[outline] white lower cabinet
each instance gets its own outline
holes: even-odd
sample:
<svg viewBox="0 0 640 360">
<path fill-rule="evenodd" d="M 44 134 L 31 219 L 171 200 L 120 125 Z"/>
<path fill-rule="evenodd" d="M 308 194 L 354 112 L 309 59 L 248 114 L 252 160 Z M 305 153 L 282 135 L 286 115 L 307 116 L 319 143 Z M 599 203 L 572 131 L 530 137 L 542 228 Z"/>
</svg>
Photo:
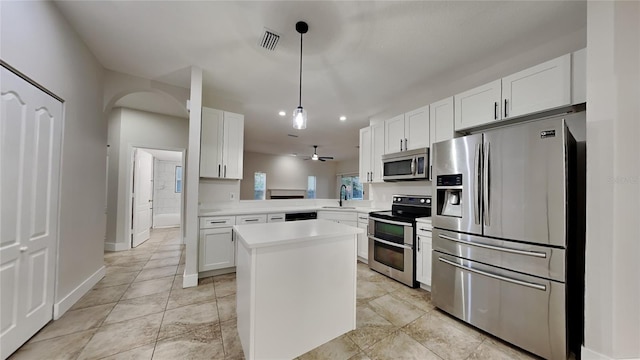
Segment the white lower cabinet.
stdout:
<svg viewBox="0 0 640 360">
<path fill-rule="evenodd" d="M 235 251 L 236 247 L 234 239 L 232 226 L 236 224 L 236 216 L 218 216 L 216 217 L 201 217 L 200 220 L 198 269 L 200 272 L 227 268 L 235 266 Z"/>
<path fill-rule="evenodd" d="M 317 211 L 318 219 L 324 219 L 352 226 L 357 227 L 357 215 L 355 212 L 347 211 Z"/>
<path fill-rule="evenodd" d="M 204 229 L 200 230 L 199 271 L 206 271 L 226 268 L 235 266 L 235 242 L 233 236 L 233 231 L 232 227 L 220 227 L 218 228 Z"/>
<path fill-rule="evenodd" d="M 357 223 L 358 228 L 363 229 L 364 233 L 358 234 L 357 247 L 357 255 L 360 260 L 368 261 L 368 214 L 363 214 L 359 213 Z"/>
<path fill-rule="evenodd" d="M 416 262 L 416 280 L 421 283 L 429 287 L 431 286 L 432 268 L 432 226 L 424 223 L 418 223 L 416 233 L 417 236 L 416 241 L 417 245 Z"/>
</svg>

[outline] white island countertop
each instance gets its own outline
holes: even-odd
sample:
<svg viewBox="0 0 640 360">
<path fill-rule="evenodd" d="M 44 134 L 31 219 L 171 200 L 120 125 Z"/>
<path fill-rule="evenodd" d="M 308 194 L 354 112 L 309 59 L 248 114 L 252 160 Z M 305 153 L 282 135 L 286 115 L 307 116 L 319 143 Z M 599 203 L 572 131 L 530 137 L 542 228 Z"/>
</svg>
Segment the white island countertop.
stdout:
<svg viewBox="0 0 640 360">
<path fill-rule="evenodd" d="M 312 241 L 316 241 L 337 236 L 348 235 L 357 235 L 365 231 L 355 227 L 337 223 L 332 221 L 319 219 L 321 220 L 312 220 L 257 224 L 235 225 L 234 230 L 239 236 L 239 240 L 249 248 L 256 248 Z"/>
</svg>

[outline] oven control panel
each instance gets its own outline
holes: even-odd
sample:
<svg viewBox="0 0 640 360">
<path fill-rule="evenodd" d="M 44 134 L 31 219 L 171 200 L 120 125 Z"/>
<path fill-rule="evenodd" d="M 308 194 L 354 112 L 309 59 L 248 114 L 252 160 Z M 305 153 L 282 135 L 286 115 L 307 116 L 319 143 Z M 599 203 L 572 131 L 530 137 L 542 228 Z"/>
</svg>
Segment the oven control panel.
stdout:
<svg viewBox="0 0 640 360">
<path fill-rule="evenodd" d="M 432 202 L 431 196 L 421 196 L 399 195 L 393 195 L 393 204 L 415 206 L 430 207 Z"/>
</svg>

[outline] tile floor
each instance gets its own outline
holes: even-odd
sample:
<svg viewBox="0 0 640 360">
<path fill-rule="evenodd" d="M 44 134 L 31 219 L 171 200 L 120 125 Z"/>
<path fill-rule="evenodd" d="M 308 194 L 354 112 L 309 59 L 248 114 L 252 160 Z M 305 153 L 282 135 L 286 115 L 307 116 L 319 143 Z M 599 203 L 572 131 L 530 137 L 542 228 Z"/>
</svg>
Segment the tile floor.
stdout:
<svg viewBox="0 0 640 360">
<path fill-rule="evenodd" d="M 153 230 L 151 239 L 134 249 L 123 252 L 105 252 L 106 275 L 95 287 L 58 320 L 50 323 L 9 358 L 18 359 L 244 359 L 243 352 L 237 335 L 235 313 L 235 274 L 200 279 L 198 287 L 183 289 L 181 276 L 184 268 L 184 256 L 178 229 Z M 370 270 L 359 262 L 357 290 L 357 329 L 324 344 L 299 357 L 300 360 L 323 359 L 340 360 L 355 359 L 462 359 L 534 359 L 531 355 L 514 348 L 439 311 L 430 303 L 430 293 L 420 289 L 411 289 Z"/>
</svg>

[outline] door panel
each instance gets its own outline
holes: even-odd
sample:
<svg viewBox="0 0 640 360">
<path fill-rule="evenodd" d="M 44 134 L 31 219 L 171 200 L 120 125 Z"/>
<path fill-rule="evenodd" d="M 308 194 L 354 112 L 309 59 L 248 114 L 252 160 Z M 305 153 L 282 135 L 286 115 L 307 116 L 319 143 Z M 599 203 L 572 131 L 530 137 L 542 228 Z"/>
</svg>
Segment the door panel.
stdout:
<svg viewBox="0 0 640 360">
<path fill-rule="evenodd" d="M 151 211 L 152 192 L 153 156 L 149 153 L 140 149 L 136 149 L 135 154 L 134 192 L 134 205 L 133 228 L 134 232 L 132 242 L 132 247 L 136 247 L 145 241 L 150 237 L 151 220 L 152 216 Z"/>
<path fill-rule="evenodd" d="M 404 113 L 391 119 L 386 120 L 384 123 L 385 143 L 384 148 L 384 153 L 387 154 L 398 152 L 405 150 L 404 148 L 405 130 L 405 126 Z"/>
<path fill-rule="evenodd" d="M 438 143 L 433 146 L 434 151 L 433 180 L 436 184 L 435 203 L 436 208 L 432 214 L 434 227 L 450 230 L 478 234 L 482 234 L 480 196 L 482 182 L 479 176 L 478 167 L 480 160 L 480 146 L 482 142 L 482 134 L 475 134 Z M 445 189 L 449 187 L 437 186 L 437 177 L 444 175 L 458 175 L 462 176 L 462 186 L 454 187 L 461 190 L 459 202 L 461 207 L 460 217 L 444 215 Z"/>
<path fill-rule="evenodd" d="M 485 181 L 485 200 L 484 235 L 492 237 L 565 247 L 566 215 L 566 206 L 567 196 L 566 192 L 565 137 L 566 128 L 563 118 L 553 118 L 547 120 L 537 121 L 485 132 L 484 137 L 484 164 L 489 177 Z M 553 136 L 540 134 L 554 132 Z"/>
<path fill-rule="evenodd" d="M 200 177 L 218 178 L 222 176 L 221 172 L 222 170 L 223 154 L 222 146 L 224 133 L 223 126 L 223 112 L 219 110 L 202 107 L 201 130 L 200 168 Z"/>
<path fill-rule="evenodd" d="M 375 124 L 371 125 L 372 157 L 372 163 L 371 167 L 372 175 L 372 182 L 382 182 L 382 156 L 384 152 L 385 146 L 385 140 L 384 123 L 379 122 Z"/>
<path fill-rule="evenodd" d="M 6 358 L 48 322 L 52 319 L 55 261 L 55 250 L 57 239 L 60 157 L 62 130 L 62 103 L 3 67 L 1 74 L 2 119 L 0 129 L 0 200 L 2 213 L 0 219 L 0 275 L 1 310 L 0 357 Z"/>
<path fill-rule="evenodd" d="M 243 157 L 244 119 L 243 115 L 226 112 L 224 114 L 224 130 L 222 172 L 221 177 L 233 179 L 242 179 L 243 175 Z"/>
</svg>

